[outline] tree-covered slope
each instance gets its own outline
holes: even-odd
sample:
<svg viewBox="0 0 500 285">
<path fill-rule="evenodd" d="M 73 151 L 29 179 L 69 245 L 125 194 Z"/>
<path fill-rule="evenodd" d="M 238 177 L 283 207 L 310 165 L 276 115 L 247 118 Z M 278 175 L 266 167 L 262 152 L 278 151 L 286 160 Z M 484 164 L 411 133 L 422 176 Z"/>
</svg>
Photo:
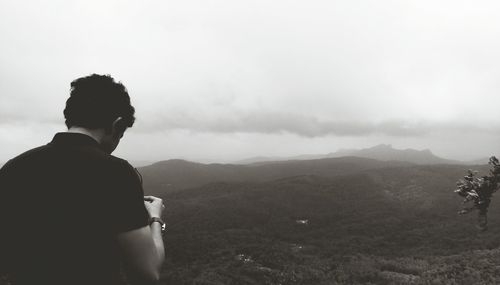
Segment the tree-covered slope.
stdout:
<svg viewBox="0 0 500 285">
<path fill-rule="evenodd" d="M 477 279 L 479 283 L 493 278 L 497 261 L 483 250 L 494 249 L 500 244 L 500 208 L 493 203 L 490 214 L 490 231 L 479 233 L 475 227 L 475 215 L 457 216 L 461 198 L 453 196 L 454 181 L 465 171 L 462 166 L 411 166 L 409 167 L 369 169 L 342 176 L 326 177 L 315 175 L 301 175 L 263 182 L 220 182 L 180 191 L 166 193 L 164 197 L 167 207 L 165 217 L 170 226 L 166 239 L 168 259 L 162 276 L 166 283 L 180 284 L 381 284 L 419 282 L 423 284 L 456 278 L 476 278 L 478 270 L 489 276 Z M 456 267 L 445 263 L 462 258 L 466 258 Z M 477 265 L 476 259 L 482 259 L 483 265 Z"/>
</svg>

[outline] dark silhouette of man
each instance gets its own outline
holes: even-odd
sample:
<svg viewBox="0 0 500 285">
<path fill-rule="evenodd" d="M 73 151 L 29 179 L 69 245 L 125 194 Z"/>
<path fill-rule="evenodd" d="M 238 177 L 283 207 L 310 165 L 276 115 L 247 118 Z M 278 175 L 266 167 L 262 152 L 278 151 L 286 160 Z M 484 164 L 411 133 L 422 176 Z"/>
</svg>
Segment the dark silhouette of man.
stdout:
<svg viewBox="0 0 500 285">
<path fill-rule="evenodd" d="M 157 282 L 164 257 L 164 248 L 161 231 L 164 223 L 160 220 L 164 206 L 161 199 L 151 196 L 144 197 L 140 176 L 128 162 L 111 155 L 119 143 L 127 128 L 133 126 L 135 112 L 126 88 L 109 76 L 94 74 L 71 82 L 71 92 L 64 111 L 68 131 L 56 134 L 49 144 L 28 151 L 12 159 L 0 169 L 0 256 L 2 272 L 7 273 L 12 283 L 24 285 L 35 284 L 47 285 L 70 284 L 125 284 L 129 282 L 140 284 L 153 284 Z"/>
</svg>

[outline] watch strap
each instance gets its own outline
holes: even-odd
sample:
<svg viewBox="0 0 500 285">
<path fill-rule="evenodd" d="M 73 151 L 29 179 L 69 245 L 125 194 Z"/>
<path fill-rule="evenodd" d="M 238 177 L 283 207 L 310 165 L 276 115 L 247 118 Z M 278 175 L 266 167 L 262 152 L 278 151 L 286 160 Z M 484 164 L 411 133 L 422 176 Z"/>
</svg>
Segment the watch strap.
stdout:
<svg viewBox="0 0 500 285">
<path fill-rule="evenodd" d="M 153 217 L 149 218 L 149 225 L 151 225 L 156 222 L 160 223 L 161 227 L 161 231 L 163 234 L 166 230 L 166 225 L 165 223 L 161 218 L 157 217 Z"/>
</svg>

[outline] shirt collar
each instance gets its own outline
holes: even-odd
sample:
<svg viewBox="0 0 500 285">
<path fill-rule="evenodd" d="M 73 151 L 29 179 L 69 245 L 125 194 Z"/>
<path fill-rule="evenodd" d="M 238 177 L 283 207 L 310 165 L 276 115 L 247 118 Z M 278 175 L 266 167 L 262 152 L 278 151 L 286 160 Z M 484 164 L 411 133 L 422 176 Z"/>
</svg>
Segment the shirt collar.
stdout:
<svg viewBox="0 0 500 285">
<path fill-rule="evenodd" d="M 59 132 L 61 133 L 56 133 L 52 141 L 51 140 L 51 144 L 59 145 L 76 146 L 93 146 L 99 148 L 100 148 L 100 146 L 98 142 L 93 138 L 85 134 L 79 133 Z"/>
</svg>

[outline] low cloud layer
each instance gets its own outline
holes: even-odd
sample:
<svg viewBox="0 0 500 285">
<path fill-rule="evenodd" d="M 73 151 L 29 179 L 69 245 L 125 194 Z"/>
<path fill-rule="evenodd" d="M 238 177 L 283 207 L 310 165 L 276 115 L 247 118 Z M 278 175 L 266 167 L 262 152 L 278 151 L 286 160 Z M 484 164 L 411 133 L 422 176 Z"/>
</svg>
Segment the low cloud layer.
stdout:
<svg viewBox="0 0 500 285">
<path fill-rule="evenodd" d="M 400 137 L 413 137 L 424 136 L 431 133 L 439 132 L 443 133 L 458 132 L 466 134 L 475 133 L 498 133 L 500 129 L 498 125 L 480 125 L 463 122 L 428 122 L 422 121 L 418 122 L 399 120 L 390 120 L 379 122 L 375 122 L 322 120 L 312 116 L 287 113 L 252 112 L 241 112 L 222 116 L 212 116 L 206 117 L 201 114 L 192 115 L 182 114 L 174 114 L 153 118 L 149 121 L 140 122 L 140 127 L 133 131 L 142 132 L 158 132 L 176 130 L 183 130 L 192 132 L 221 133 L 227 134 L 236 133 L 247 133 L 274 134 L 287 133 L 305 137 L 342 136 L 351 136 L 382 135 Z"/>
</svg>

